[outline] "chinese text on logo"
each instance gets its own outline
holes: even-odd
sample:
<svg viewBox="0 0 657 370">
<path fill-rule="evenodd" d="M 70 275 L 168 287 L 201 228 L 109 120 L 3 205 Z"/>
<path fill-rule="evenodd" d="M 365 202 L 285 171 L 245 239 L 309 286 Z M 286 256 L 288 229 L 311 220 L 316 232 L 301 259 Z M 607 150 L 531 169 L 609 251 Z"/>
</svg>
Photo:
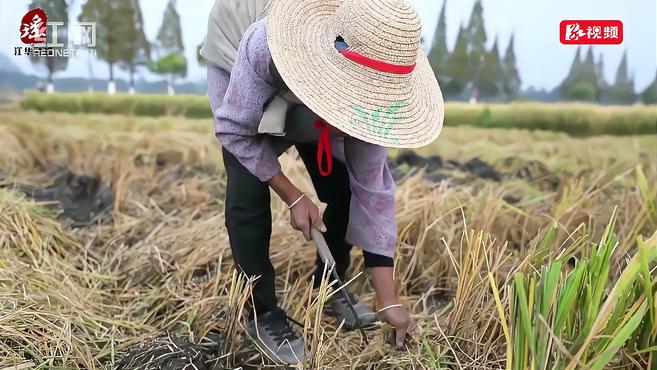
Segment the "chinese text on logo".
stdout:
<svg viewBox="0 0 657 370">
<path fill-rule="evenodd" d="M 575 44 L 579 45 L 586 44 L 602 44 L 617 45 L 623 43 L 623 23 L 619 20 L 563 20 L 560 25 L 560 40 L 562 44 Z"/>
</svg>

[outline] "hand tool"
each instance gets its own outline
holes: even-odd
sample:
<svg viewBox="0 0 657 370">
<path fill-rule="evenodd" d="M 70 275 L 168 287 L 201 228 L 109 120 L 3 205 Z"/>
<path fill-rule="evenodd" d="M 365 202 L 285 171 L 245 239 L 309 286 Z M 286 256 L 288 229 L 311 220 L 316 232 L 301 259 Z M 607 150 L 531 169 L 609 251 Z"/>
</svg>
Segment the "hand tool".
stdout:
<svg viewBox="0 0 657 370">
<path fill-rule="evenodd" d="M 311 227 L 311 236 L 317 247 L 320 257 L 324 263 L 331 272 L 332 275 L 337 281 L 340 287 L 345 285 L 344 284 L 338 275 L 335 267 L 335 261 L 325 240 L 322 233 L 314 227 Z M 345 291 L 344 291 L 348 305 L 355 319 L 356 324 L 366 345 L 369 345 L 369 341 L 365 332 L 361 321 L 346 290 L 346 287 L 344 287 Z"/>
</svg>

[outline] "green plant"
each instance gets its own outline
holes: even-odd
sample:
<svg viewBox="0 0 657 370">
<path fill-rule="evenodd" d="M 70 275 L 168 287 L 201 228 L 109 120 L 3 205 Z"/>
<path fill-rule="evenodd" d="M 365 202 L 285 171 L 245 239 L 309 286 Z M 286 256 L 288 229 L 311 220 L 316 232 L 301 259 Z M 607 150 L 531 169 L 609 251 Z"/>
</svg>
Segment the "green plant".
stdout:
<svg viewBox="0 0 657 370">
<path fill-rule="evenodd" d="M 516 103 L 475 105 L 459 103 L 447 103 L 445 110 L 445 125 L 450 126 L 468 125 L 477 127 L 496 128 L 515 128 L 561 132 L 576 136 L 605 135 L 640 135 L 657 133 L 657 109 L 653 106 L 620 106 L 604 107 L 595 105 L 577 104 Z M 155 94 L 149 94 L 130 96 L 123 94 L 109 95 L 102 93 L 46 94 L 29 91 L 21 102 L 22 108 L 26 110 L 67 112 L 72 113 L 107 113 L 154 117 L 168 115 L 195 118 L 212 118 L 212 113 L 207 96 L 199 95 L 184 95 L 170 96 Z"/>
<path fill-rule="evenodd" d="M 655 291 L 657 287 L 657 278 L 651 276 L 650 265 L 657 260 L 657 234 L 645 242 L 639 237 L 637 241 L 638 251 L 627 264 L 614 284 L 610 285 L 611 255 L 619 242 L 613 232 L 616 221 L 614 213 L 599 244 L 594 245 L 588 258 L 577 258 L 571 254 L 563 255 L 532 273 L 519 272 L 514 275 L 511 303 L 509 308 L 511 343 L 507 351 L 507 369 L 601 369 L 618 361 L 618 353 L 622 348 L 634 352 L 649 347 L 654 340 L 655 324 Z"/>
<path fill-rule="evenodd" d="M 580 82 L 575 85 L 570 92 L 570 96 L 575 100 L 582 101 L 594 101 L 596 98 L 596 90 L 595 86 L 591 85 L 590 83 L 584 82 Z"/>
<path fill-rule="evenodd" d="M 187 62 L 183 55 L 176 53 L 172 53 L 161 58 L 152 63 L 150 67 L 151 71 L 157 74 L 166 75 L 176 75 L 185 76 L 187 72 Z"/>
</svg>

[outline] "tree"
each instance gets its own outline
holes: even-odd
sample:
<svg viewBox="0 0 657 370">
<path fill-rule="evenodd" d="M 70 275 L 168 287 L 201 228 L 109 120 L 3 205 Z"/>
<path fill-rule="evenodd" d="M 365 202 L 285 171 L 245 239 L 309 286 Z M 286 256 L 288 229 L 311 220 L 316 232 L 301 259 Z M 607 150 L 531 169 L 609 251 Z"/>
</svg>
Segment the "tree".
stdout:
<svg viewBox="0 0 657 370">
<path fill-rule="evenodd" d="M 486 32 L 484 26 L 483 11 L 483 7 L 480 0 L 477 0 L 474 5 L 467 29 L 467 38 L 468 42 L 467 50 L 469 63 L 472 73 L 471 80 L 476 83 L 479 79 L 479 75 L 484 65 L 484 59 L 487 53 L 485 44 L 487 40 Z"/>
<path fill-rule="evenodd" d="M 503 91 L 505 79 L 505 75 L 504 70 L 500 62 L 500 59 L 497 36 L 491 51 L 486 53 L 482 69 L 476 82 L 476 86 L 481 97 L 492 97 L 499 96 Z"/>
<path fill-rule="evenodd" d="M 604 54 L 600 53 L 598 61 L 596 64 L 596 75 L 599 89 L 598 100 L 601 103 L 608 103 L 608 93 L 610 87 L 604 75 Z"/>
<path fill-rule="evenodd" d="M 440 82 L 440 75 L 442 74 L 447 62 L 449 54 L 446 39 L 446 0 L 443 3 L 436 30 L 433 38 L 432 45 L 428 58 L 430 64 L 436 76 Z"/>
<path fill-rule="evenodd" d="M 138 0 L 121 0 L 124 7 L 128 8 L 132 18 L 127 24 L 126 34 L 128 36 L 124 45 L 125 51 L 122 55 L 122 59 L 119 66 L 123 69 L 129 72 L 130 79 L 129 82 L 129 90 L 130 94 L 134 94 L 134 76 L 138 68 L 149 64 L 151 57 L 151 46 L 145 35 L 144 28 L 143 18 L 140 5 Z"/>
<path fill-rule="evenodd" d="M 67 45 L 68 40 L 65 26 L 68 24 L 68 3 L 64 0 L 34 0 L 29 4 L 29 9 L 39 8 L 43 9 L 47 16 L 49 22 L 61 22 L 65 25 L 57 27 L 56 43 L 59 44 Z M 53 75 L 58 72 L 66 70 L 69 58 L 65 56 L 31 56 L 30 61 L 36 66 L 44 66 L 47 72 L 47 86 L 46 91 L 50 93 L 54 92 Z M 46 43 L 53 43 L 55 36 L 52 32 L 55 28 L 49 28 L 47 36 Z M 49 50 L 53 47 L 47 47 Z"/>
<path fill-rule="evenodd" d="M 608 102 L 618 104 L 630 104 L 636 102 L 636 94 L 634 90 L 634 79 L 629 76 L 627 57 L 627 52 L 624 52 L 622 59 L 617 70 L 616 77 L 614 85 L 607 87 L 605 94 Z"/>
<path fill-rule="evenodd" d="M 586 79 L 593 84 L 597 88 L 599 85 L 598 77 L 597 68 L 593 51 L 593 47 L 589 47 L 586 58 L 583 64 L 582 71 L 582 78 Z"/>
<path fill-rule="evenodd" d="M 627 51 L 625 51 L 617 69 L 615 84 L 626 84 L 629 80 L 629 76 L 627 62 Z"/>
<path fill-rule="evenodd" d="M 597 68 L 594 58 L 592 47 L 590 47 L 587 53 L 585 60 L 581 62 L 581 49 L 578 48 L 569 74 L 559 87 L 559 92 L 562 98 L 566 100 L 594 101 L 598 101 L 600 97 L 600 92 Z"/>
<path fill-rule="evenodd" d="M 462 25 L 459 30 L 455 47 L 453 51 L 449 55 L 445 69 L 445 78 L 446 82 L 444 88 L 444 92 L 446 96 L 455 97 L 460 95 L 472 77 L 471 70 L 469 66 L 469 62 L 467 50 L 468 41 L 466 31 Z"/>
<path fill-rule="evenodd" d="M 512 97 L 517 96 L 521 86 L 521 82 L 517 66 L 517 62 L 514 47 L 514 35 L 512 34 L 504 56 L 502 65 L 504 73 L 504 78 L 503 91 L 507 96 Z"/>
<path fill-rule="evenodd" d="M 581 47 L 578 47 L 576 51 L 574 59 L 571 65 L 570 71 L 562 83 L 559 85 L 558 90 L 560 95 L 562 99 L 566 99 L 570 98 L 570 93 L 572 89 L 573 82 L 576 78 L 576 77 L 580 72 L 582 68 L 581 55 Z"/>
<path fill-rule="evenodd" d="M 657 75 L 656 73 L 655 79 L 652 84 L 647 87 L 641 94 L 641 99 L 644 104 L 657 104 Z"/>
<path fill-rule="evenodd" d="M 124 0 L 89 0 L 83 5 L 79 20 L 89 22 L 96 22 L 96 47 L 95 49 L 97 57 L 108 63 L 109 70 L 108 93 L 113 95 L 116 90 L 114 79 L 114 66 L 126 59 L 126 54 L 130 49 L 125 46 L 129 44 L 128 39 L 130 36 L 131 22 L 134 18 L 134 9 Z"/>
<path fill-rule="evenodd" d="M 183 75 L 186 73 L 187 65 L 186 59 L 180 54 L 173 53 L 159 59 L 151 65 L 151 70 L 155 73 L 165 75 L 163 74 Z"/>
<path fill-rule="evenodd" d="M 582 68 L 583 64 L 581 58 L 581 47 L 578 47 L 573 61 L 571 65 L 570 71 L 566 79 L 567 80 L 574 78 L 577 74 L 579 74 Z"/>
<path fill-rule="evenodd" d="M 598 61 L 596 65 L 596 75 L 600 89 L 603 90 L 607 87 L 607 82 L 604 76 L 604 63 L 603 56 L 605 56 L 601 53 L 599 57 Z"/>
<path fill-rule="evenodd" d="M 176 10 L 176 0 L 169 0 L 167 7 L 164 13 L 162 24 L 158 32 L 157 39 L 158 43 L 157 47 L 158 59 L 151 67 L 152 72 L 164 75 L 168 75 L 167 84 L 167 90 L 170 95 L 174 94 L 173 83 L 175 76 L 185 77 L 187 73 L 187 61 L 184 55 L 184 46 L 182 38 L 182 33 L 179 15 Z"/>
</svg>

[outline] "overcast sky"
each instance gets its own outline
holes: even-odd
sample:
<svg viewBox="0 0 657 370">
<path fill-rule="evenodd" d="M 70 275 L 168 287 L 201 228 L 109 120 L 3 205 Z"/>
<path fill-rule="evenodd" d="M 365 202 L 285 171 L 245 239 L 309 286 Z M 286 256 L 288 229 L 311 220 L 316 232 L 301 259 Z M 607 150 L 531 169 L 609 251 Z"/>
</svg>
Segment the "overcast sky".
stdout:
<svg viewBox="0 0 657 370">
<path fill-rule="evenodd" d="M 490 46 L 495 36 L 499 36 L 500 48 L 504 51 L 512 32 L 516 37 L 516 52 L 520 74 L 524 87 L 554 88 L 567 74 L 577 47 L 561 45 L 559 41 L 559 23 L 565 19 L 621 19 L 625 28 L 625 42 L 618 46 L 595 46 L 595 56 L 604 55 L 606 79 L 613 81 L 618 64 L 624 51 L 628 51 L 630 72 L 635 74 L 637 90 L 642 90 L 653 81 L 657 67 L 657 1 L 653 0 L 483 0 L 485 24 Z M 214 0 L 178 0 L 178 9 L 181 16 L 184 41 L 189 62 L 189 78 L 196 81 L 205 77 L 205 71 L 196 64 L 196 46 L 203 40 L 208 13 Z M 10 56 L 11 60 L 28 73 L 40 73 L 33 69 L 27 57 L 13 56 L 13 47 L 21 45 L 18 33 L 20 20 L 28 8 L 29 0 L 0 0 L 0 51 Z M 460 22 L 467 22 L 475 0 L 447 0 L 448 46 L 452 49 Z M 422 18 L 425 38 L 431 40 L 443 0 L 411 0 Z M 147 34 L 150 39 L 154 39 L 161 22 L 167 0 L 141 0 Z M 70 61 L 68 69 L 57 76 L 89 76 L 88 57 L 80 56 Z M 93 75 L 102 78 L 108 75 L 106 64 L 95 62 L 93 66 Z M 83 0 L 75 0 L 70 19 L 76 19 Z M 141 72 L 146 78 L 153 79 L 147 72 Z"/>
</svg>

